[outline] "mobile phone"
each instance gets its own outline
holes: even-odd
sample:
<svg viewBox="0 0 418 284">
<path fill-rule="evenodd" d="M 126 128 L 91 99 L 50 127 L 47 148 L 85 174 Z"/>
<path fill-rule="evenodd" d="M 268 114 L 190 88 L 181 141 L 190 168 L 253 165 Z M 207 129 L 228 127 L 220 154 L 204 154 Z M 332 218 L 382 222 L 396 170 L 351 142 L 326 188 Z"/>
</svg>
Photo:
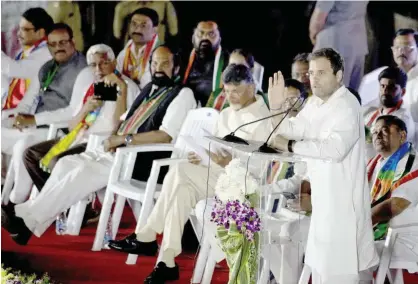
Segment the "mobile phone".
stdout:
<svg viewBox="0 0 418 284">
<path fill-rule="evenodd" d="M 116 101 L 117 99 L 117 87 L 115 86 L 105 86 L 104 82 L 94 83 L 94 90 L 95 96 L 99 96 L 99 100 L 106 101 Z"/>
</svg>

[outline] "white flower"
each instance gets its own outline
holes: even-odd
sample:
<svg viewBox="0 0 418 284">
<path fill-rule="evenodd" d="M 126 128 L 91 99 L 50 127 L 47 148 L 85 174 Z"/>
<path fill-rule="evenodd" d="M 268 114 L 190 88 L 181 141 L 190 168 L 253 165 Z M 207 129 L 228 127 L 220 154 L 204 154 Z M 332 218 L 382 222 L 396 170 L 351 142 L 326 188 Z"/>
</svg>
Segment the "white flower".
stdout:
<svg viewBox="0 0 418 284">
<path fill-rule="evenodd" d="M 259 186 L 258 182 L 249 174 L 245 165 L 241 164 L 240 159 L 233 159 L 225 168 L 225 172 L 221 174 L 217 181 L 215 188 L 215 193 L 223 203 L 229 200 L 238 200 L 242 203 L 245 199 L 245 195 L 252 194 L 258 190 Z"/>
</svg>

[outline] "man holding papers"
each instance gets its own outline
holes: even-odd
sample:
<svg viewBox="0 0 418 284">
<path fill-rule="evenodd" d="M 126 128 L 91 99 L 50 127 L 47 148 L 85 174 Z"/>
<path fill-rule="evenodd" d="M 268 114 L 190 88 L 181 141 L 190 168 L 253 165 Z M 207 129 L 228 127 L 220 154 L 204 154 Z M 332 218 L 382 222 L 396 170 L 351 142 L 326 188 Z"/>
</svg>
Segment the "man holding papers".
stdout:
<svg viewBox="0 0 418 284">
<path fill-rule="evenodd" d="M 108 246 L 119 251 L 141 255 L 153 255 L 157 253 L 156 235 L 164 233 L 162 245 L 162 260 L 147 278 L 144 283 L 162 283 L 166 281 L 179 279 L 179 269 L 173 260 L 181 251 L 181 242 L 184 226 L 189 217 L 189 213 L 199 200 L 214 196 L 214 188 L 217 180 L 224 167 L 231 161 L 231 156 L 226 153 L 211 153 L 211 170 L 201 164 L 202 159 L 196 153 L 189 153 L 189 162 L 181 163 L 171 168 L 165 178 L 160 196 L 144 227 L 123 240 L 110 242 Z M 213 134 L 218 137 L 223 137 L 243 124 L 265 117 L 270 114 L 266 104 L 261 96 L 256 95 L 256 87 L 253 80 L 251 70 L 244 66 L 232 64 L 226 68 L 222 76 L 224 87 L 230 106 L 221 112 L 217 125 Z M 253 140 L 266 140 L 271 130 L 270 122 L 263 121 L 245 126 L 237 131 L 236 135 L 244 139 Z"/>
</svg>

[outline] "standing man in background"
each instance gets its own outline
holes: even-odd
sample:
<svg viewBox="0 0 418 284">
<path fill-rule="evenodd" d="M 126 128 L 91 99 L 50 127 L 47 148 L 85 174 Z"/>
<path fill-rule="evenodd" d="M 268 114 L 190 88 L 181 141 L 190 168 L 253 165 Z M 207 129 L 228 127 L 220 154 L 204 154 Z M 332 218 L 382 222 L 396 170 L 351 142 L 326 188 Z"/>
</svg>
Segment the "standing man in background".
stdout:
<svg viewBox="0 0 418 284">
<path fill-rule="evenodd" d="M 314 46 L 313 51 L 323 48 L 333 48 L 339 52 L 344 59 L 345 72 L 344 73 L 344 85 L 353 89 L 357 90 L 360 84 L 364 71 L 365 57 L 368 53 L 366 27 L 366 10 L 368 1 L 348 1 L 344 2 L 334 1 L 317 1 L 315 8 L 310 20 L 309 31 L 311 41 Z"/>
</svg>

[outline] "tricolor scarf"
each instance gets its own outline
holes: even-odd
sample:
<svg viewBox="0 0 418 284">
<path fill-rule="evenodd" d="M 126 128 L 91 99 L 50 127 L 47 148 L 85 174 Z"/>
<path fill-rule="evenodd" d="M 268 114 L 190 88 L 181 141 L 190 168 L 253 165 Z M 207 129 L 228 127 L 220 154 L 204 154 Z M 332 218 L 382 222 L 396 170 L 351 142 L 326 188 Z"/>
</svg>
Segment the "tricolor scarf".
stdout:
<svg viewBox="0 0 418 284">
<path fill-rule="evenodd" d="M 147 43 L 143 51 L 142 56 L 140 56 L 139 63 L 131 50 L 132 45 L 134 44 L 132 40 L 128 43 L 125 49 L 125 54 L 122 73 L 138 83 L 147 69 L 150 57 L 153 51 L 159 44 L 158 36 L 154 35 L 153 39 Z"/>
<path fill-rule="evenodd" d="M 390 198 L 392 192 L 393 192 L 401 185 L 417 177 L 418 177 L 418 170 L 410 172 L 413 161 L 407 164 L 403 174 L 395 179 L 395 175 L 398 163 L 406 155 L 415 159 L 414 151 L 410 142 L 406 142 L 394 153 L 390 156 L 378 173 L 375 181 L 371 190 L 371 197 L 372 207 Z M 382 157 L 380 154 L 370 160 L 367 166 L 367 171 L 368 181 L 371 182 L 375 168 L 378 162 Z M 380 239 L 386 235 L 388 223 L 378 223 L 375 228 L 375 240 Z"/>
<path fill-rule="evenodd" d="M 380 108 L 375 111 L 368 122 L 367 122 L 365 127 L 366 133 L 366 140 L 368 143 L 372 143 L 371 127 L 372 127 L 376 119 L 381 115 L 388 115 L 401 108 L 403 102 L 402 98 L 395 107 L 390 108 L 386 114 L 383 114 L 383 108 Z"/>
<path fill-rule="evenodd" d="M 266 180 L 267 184 L 270 184 L 275 182 L 276 181 L 286 178 L 286 175 L 289 167 L 289 163 L 285 162 L 273 161 L 268 164 L 268 166 L 266 174 Z M 280 169 L 280 172 L 277 171 Z"/>
<path fill-rule="evenodd" d="M 221 96 L 219 95 L 222 91 L 223 86 L 221 76 L 222 78 L 222 73 L 225 62 L 224 56 L 222 52 L 222 48 L 220 45 L 216 52 L 214 66 L 214 70 L 212 82 L 212 92 L 207 102 L 206 107 L 214 108 L 220 111 L 225 108 L 229 105 L 226 99 L 226 96 Z M 195 49 L 193 49 L 190 55 L 189 61 L 186 70 L 183 81 L 183 84 L 186 84 L 194 62 L 196 56 Z"/>
<path fill-rule="evenodd" d="M 24 95 L 30 84 L 30 79 L 18 78 L 13 78 L 9 86 L 7 97 L 4 104 L 3 109 L 4 110 L 16 108 L 17 106 L 23 98 Z M 30 47 L 24 49 L 20 52 L 18 54 L 14 59 L 18 61 L 27 58 L 30 54 L 38 49 L 46 46 L 46 39 L 42 39 Z"/>
<path fill-rule="evenodd" d="M 135 111 L 130 118 L 126 119 L 120 126 L 117 132 L 117 135 L 121 135 L 134 134 L 137 129 L 150 117 L 169 93 L 175 86 L 175 83 L 171 86 L 167 87 L 163 87 L 158 90 L 147 99 L 144 99 L 139 107 Z M 179 81 L 176 77 L 175 82 Z"/>
<path fill-rule="evenodd" d="M 76 142 L 82 137 L 84 133 L 96 120 L 100 112 L 101 107 L 97 108 L 86 115 L 86 116 L 72 131 L 62 138 L 56 143 L 40 161 L 39 167 L 46 172 L 50 173 L 51 169 L 49 167 L 51 160 L 56 156 L 62 153 L 67 150 Z M 94 95 L 94 84 L 92 84 L 87 91 L 83 99 L 83 105 L 87 102 L 88 98 Z"/>
</svg>

